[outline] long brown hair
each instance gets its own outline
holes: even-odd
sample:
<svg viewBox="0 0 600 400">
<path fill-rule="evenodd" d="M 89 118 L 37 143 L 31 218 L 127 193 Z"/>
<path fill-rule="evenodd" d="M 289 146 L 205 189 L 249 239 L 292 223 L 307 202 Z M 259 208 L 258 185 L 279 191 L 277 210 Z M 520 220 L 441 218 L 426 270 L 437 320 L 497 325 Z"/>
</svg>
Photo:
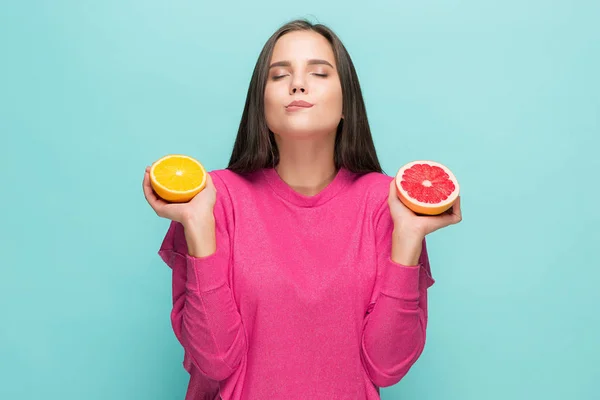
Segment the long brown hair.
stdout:
<svg viewBox="0 0 600 400">
<path fill-rule="evenodd" d="M 264 94 L 268 76 L 269 64 L 275 44 L 279 38 L 287 33 L 295 31 L 314 31 L 326 38 L 332 46 L 341 83 L 343 99 L 343 118 L 338 125 L 335 140 L 334 161 L 336 168 L 344 167 L 355 173 L 383 172 L 378 159 L 369 126 L 364 102 L 357 74 L 350 56 L 338 36 L 329 28 L 321 24 L 313 24 L 308 21 L 299 19 L 290 22 L 282 26 L 268 39 L 259 56 L 252 75 L 242 116 L 237 135 L 227 169 L 240 173 L 250 173 L 262 168 L 275 167 L 279 161 L 279 153 L 273 134 L 269 129 L 266 122 L 264 103 Z"/>
</svg>

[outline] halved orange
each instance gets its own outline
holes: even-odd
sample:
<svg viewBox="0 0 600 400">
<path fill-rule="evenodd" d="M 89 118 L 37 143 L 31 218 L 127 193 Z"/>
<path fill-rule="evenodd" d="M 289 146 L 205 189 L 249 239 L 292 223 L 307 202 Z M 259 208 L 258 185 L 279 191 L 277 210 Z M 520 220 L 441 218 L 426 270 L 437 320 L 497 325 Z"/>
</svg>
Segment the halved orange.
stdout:
<svg viewBox="0 0 600 400">
<path fill-rule="evenodd" d="M 159 159 L 153 163 L 149 172 L 151 184 L 157 195 L 168 202 L 178 203 L 187 202 L 206 187 L 207 172 L 201 163 L 195 159 L 189 156 L 178 154 L 169 154 Z"/>
<path fill-rule="evenodd" d="M 413 161 L 401 167 L 396 175 L 395 180 L 398 197 L 407 207 L 416 213 L 427 215 L 438 215 L 448 210 L 455 202 L 459 194 L 460 187 L 456 178 L 449 168 L 442 164 L 432 161 Z"/>
</svg>

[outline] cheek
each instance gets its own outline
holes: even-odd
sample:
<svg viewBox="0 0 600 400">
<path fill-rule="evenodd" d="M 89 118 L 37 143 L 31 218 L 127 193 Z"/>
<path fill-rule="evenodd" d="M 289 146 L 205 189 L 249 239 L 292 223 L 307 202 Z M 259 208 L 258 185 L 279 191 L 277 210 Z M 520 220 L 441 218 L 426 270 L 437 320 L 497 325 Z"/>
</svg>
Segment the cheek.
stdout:
<svg viewBox="0 0 600 400">
<path fill-rule="evenodd" d="M 265 89 L 264 96 L 264 100 L 265 106 L 269 105 L 272 101 L 272 92 L 269 87 L 268 84 L 267 87 Z"/>
<path fill-rule="evenodd" d="M 276 130 L 278 125 L 278 121 L 280 117 L 278 115 L 278 106 L 279 102 L 275 92 L 272 88 L 267 87 L 265 90 L 264 99 L 264 113 L 267 125 L 271 130 Z"/>
<path fill-rule="evenodd" d="M 265 90 L 264 99 L 265 113 L 267 116 L 273 112 L 276 101 L 274 97 L 273 92 L 268 86 Z"/>
<path fill-rule="evenodd" d="M 328 89 L 326 96 L 326 101 L 328 105 L 327 109 L 333 113 L 341 114 L 342 110 L 343 101 L 343 97 L 341 87 L 337 86 Z"/>
</svg>

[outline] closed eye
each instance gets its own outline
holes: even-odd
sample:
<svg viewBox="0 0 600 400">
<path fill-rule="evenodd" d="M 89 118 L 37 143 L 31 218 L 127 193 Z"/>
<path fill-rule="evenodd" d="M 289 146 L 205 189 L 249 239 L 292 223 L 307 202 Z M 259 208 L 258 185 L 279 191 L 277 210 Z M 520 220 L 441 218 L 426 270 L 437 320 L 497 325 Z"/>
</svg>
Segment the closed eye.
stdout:
<svg viewBox="0 0 600 400">
<path fill-rule="evenodd" d="M 272 80 L 276 81 L 281 79 L 287 76 L 288 75 L 277 75 L 272 77 Z M 311 74 L 320 77 L 325 78 L 329 75 L 327 74 L 315 73 Z"/>
</svg>

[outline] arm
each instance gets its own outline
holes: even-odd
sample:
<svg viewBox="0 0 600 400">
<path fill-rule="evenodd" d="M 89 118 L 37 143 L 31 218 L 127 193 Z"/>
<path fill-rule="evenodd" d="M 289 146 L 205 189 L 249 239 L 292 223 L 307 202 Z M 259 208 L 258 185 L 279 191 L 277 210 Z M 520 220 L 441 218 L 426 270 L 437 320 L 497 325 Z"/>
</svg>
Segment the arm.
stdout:
<svg viewBox="0 0 600 400">
<path fill-rule="evenodd" d="M 184 348 L 185 352 L 184 364 L 189 373 L 193 365 L 208 378 L 219 381 L 229 377 L 238 367 L 247 350 L 245 331 L 229 283 L 229 275 L 231 259 L 231 247 L 230 236 L 233 224 L 231 205 L 228 199 L 227 189 L 218 176 L 213 176 L 217 192 L 217 199 L 214 209 L 214 229 L 209 225 L 186 225 L 176 222 L 171 222 L 158 254 L 172 270 L 172 285 L 173 307 L 171 313 L 171 320 L 175 335 Z M 213 231 L 215 237 L 207 238 Z"/>
<path fill-rule="evenodd" d="M 363 323 L 363 334 L 361 346 L 361 354 L 364 367 L 374 384 L 380 387 L 392 386 L 403 378 L 422 353 L 425 344 L 428 313 L 427 306 L 427 290 L 434 282 L 431 276 L 425 240 L 419 240 L 418 246 L 411 244 L 394 231 L 394 224 L 391 218 L 387 203 L 383 203 L 376 217 L 376 242 L 378 258 L 378 279 L 381 281 L 376 284 L 376 292 Z M 413 266 L 414 259 L 419 261 Z"/>
</svg>

